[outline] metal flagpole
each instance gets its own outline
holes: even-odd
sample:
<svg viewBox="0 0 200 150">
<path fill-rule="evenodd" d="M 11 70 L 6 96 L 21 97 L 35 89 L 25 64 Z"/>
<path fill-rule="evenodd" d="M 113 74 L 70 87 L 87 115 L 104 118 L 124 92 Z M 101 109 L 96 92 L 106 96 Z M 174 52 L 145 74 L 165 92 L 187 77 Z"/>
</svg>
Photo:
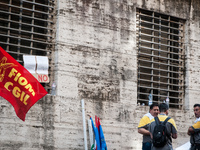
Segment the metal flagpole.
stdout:
<svg viewBox="0 0 200 150">
<path fill-rule="evenodd" d="M 82 113 L 83 123 L 84 137 L 84 142 L 85 150 L 89 150 L 87 148 L 87 137 L 86 128 L 85 115 L 84 101 L 84 99 L 81 100 L 82 108 Z"/>
</svg>

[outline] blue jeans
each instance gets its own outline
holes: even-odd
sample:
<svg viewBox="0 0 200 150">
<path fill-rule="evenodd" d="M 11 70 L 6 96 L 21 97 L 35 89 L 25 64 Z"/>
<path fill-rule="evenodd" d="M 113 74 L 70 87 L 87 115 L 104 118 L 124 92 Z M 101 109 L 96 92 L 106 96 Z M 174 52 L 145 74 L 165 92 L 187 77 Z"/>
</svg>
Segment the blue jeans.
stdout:
<svg viewBox="0 0 200 150">
<path fill-rule="evenodd" d="M 142 148 L 142 150 L 151 150 L 151 148 L 152 144 L 149 142 L 145 142 L 147 143 L 143 143 Z"/>
</svg>

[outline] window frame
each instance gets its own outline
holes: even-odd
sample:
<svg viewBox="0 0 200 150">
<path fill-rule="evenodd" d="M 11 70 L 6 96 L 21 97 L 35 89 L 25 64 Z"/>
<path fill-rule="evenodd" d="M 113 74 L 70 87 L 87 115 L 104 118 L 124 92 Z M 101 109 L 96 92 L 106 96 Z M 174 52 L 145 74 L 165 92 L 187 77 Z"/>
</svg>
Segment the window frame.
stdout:
<svg viewBox="0 0 200 150">
<path fill-rule="evenodd" d="M 137 67 L 138 71 L 137 82 L 137 103 L 140 105 L 149 105 L 149 97 L 153 96 L 152 97 L 152 103 L 158 103 L 166 102 L 166 99 L 169 98 L 169 107 L 174 108 L 182 109 L 185 90 L 184 84 L 185 80 L 185 60 L 184 37 L 184 28 L 185 20 L 180 18 L 143 9 L 137 8 L 136 14 L 137 52 Z"/>
<path fill-rule="evenodd" d="M 53 65 L 51 55 L 53 50 L 55 46 L 54 41 L 55 34 L 53 30 L 54 26 L 55 2 L 54 0 L 46 0 L 42 1 L 38 0 L 2 0 L 0 3 L 0 14 L 1 12 L 0 19 L 0 46 L 10 54 L 14 58 L 21 64 L 23 65 L 23 55 L 47 56 L 49 61 L 49 73 L 48 75 L 50 79 L 52 76 L 52 70 Z M 41 83 L 49 93 L 51 89 L 50 83 Z"/>
</svg>

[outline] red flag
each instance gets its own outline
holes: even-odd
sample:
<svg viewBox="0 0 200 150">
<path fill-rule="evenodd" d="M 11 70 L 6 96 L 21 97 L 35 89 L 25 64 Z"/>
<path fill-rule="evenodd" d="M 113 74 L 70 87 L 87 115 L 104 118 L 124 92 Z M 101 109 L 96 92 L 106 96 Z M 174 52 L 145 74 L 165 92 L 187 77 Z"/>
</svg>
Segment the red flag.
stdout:
<svg viewBox="0 0 200 150">
<path fill-rule="evenodd" d="M 98 129 L 99 131 L 99 124 L 98 119 L 99 119 L 95 114 L 95 122 L 96 126 Z"/>
<path fill-rule="evenodd" d="M 40 99 L 47 94 L 47 92 L 43 87 L 31 73 L 30 73 L 20 64 L 4 50 L 0 47 L 0 96 L 1 96 L 5 99 L 11 103 L 14 108 L 17 115 L 21 120 L 25 121 L 25 118 L 26 114 L 31 107 Z"/>
</svg>

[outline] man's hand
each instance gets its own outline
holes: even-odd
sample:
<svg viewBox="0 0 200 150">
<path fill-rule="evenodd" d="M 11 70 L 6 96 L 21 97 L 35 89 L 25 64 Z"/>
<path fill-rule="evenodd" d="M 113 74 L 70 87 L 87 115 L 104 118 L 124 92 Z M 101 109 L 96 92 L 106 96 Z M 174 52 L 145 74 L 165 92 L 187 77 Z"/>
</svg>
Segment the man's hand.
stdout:
<svg viewBox="0 0 200 150">
<path fill-rule="evenodd" d="M 172 138 L 175 139 L 177 138 L 177 133 L 173 134 L 172 133 Z"/>
</svg>

